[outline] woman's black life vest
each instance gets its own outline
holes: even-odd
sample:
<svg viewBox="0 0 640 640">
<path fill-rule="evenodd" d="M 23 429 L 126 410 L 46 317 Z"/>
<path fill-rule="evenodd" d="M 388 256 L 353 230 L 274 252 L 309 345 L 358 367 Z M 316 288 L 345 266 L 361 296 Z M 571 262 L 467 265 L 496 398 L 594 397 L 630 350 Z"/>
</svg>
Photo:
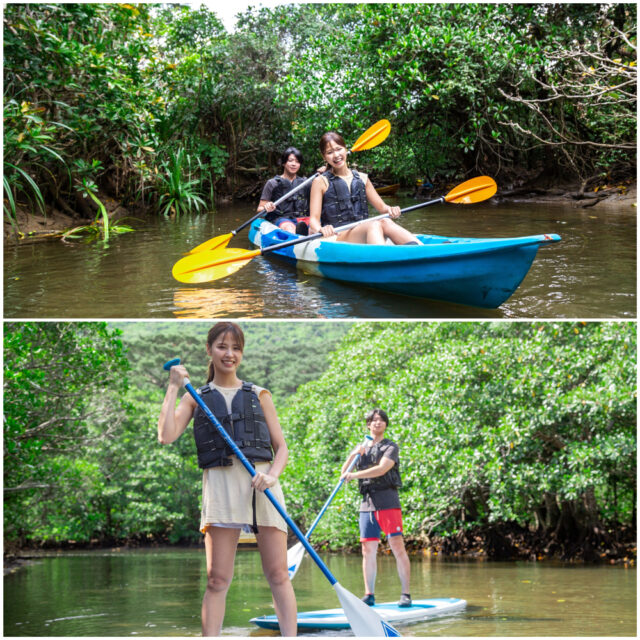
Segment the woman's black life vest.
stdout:
<svg viewBox="0 0 640 640">
<path fill-rule="evenodd" d="M 353 178 L 350 191 L 346 182 L 341 178 L 328 171 L 323 174 L 328 180 L 329 186 L 323 198 L 321 221 L 321 226 L 331 225 L 335 226 L 368 218 L 368 209 L 365 184 L 356 170 L 352 170 Z"/>
<path fill-rule="evenodd" d="M 224 397 L 219 391 L 206 385 L 198 389 L 198 393 L 204 402 L 245 455 L 252 462 L 273 460 L 273 454 L 269 432 L 258 396 L 253 392 L 251 383 L 244 382 L 233 398 L 230 415 Z M 202 409 L 197 405 L 194 414 L 194 435 L 197 449 L 198 463 L 201 468 L 206 468 L 232 465 L 230 458 L 232 452 Z"/>
<path fill-rule="evenodd" d="M 399 468 L 399 462 L 396 462 L 392 468 L 386 473 L 379 477 L 359 479 L 359 490 L 363 496 L 387 489 L 397 489 L 402 487 L 401 478 Z M 357 465 L 358 469 L 364 470 L 370 468 L 379 464 L 383 456 L 382 445 L 391 442 L 387 439 L 383 439 L 375 444 L 362 455 Z"/>
<path fill-rule="evenodd" d="M 308 216 L 309 208 L 308 189 L 303 188 L 279 204 L 273 212 L 269 212 L 265 217 L 266 220 L 273 223 L 279 217 L 295 218 Z M 293 189 L 304 182 L 305 178 L 297 177 L 292 181 L 280 176 L 276 176 L 274 179 L 276 183 L 271 195 L 271 200 L 274 202 Z"/>
</svg>

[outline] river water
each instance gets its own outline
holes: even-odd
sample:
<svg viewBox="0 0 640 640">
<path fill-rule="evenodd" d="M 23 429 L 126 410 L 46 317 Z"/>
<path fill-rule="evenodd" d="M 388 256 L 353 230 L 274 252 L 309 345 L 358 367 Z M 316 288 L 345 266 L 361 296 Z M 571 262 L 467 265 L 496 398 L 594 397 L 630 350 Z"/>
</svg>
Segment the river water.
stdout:
<svg viewBox="0 0 640 640">
<path fill-rule="evenodd" d="M 628 204 L 617 209 L 577 209 L 562 205 L 500 204 L 483 203 L 476 205 L 441 204 L 409 213 L 400 220 L 411 231 L 453 236 L 504 237 L 548 233 L 561 234 L 562 242 L 540 249 L 528 275 L 513 296 L 497 310 L 486 310 L 383 293 L 306 275 L 270 257 L 257 257 L 233 275 L 206 285 L 183 285 L 172 279 L 171 268 L 184 252 L 211 237 L 231 231 L 254 214 L 253 208 L 245 204 L 222 207 L 214 214 L 184 216 L 176 221 L 159 218 L 133 221 L 136 232 L 113 238 L 107 248 L 95 243 L 65 244 L 59 241 L 45 241 L 4 249 L 4 317 L 9 318 L 346 318 L 618 318 L 636 318 L 636 211 Z M 249 248 L 246 229 L 233 239 L 231 246 Z M 388 203 L 406 206 L 416 203 L 413 199 L 389 198 Z"/>
<path fill-rule="evenodd" d="M 106 551 L 56 555 L 38 559 L 4 578 L 4 636 L 200 636 L 200 606 L 206 578 L 203 550 L 166 550 Z M 411 557 L 413 598 L 456 597 L 468 601 L 465 612 L 399 628 L 403 636 L 636 636 L 636 569 L 617 566 L 589 566 L 546 563 L 467 561 L 442 561 L 431 558 Z M 235 576 L 228 594 L 223 636 L 274 636 L 278 633 L 259 629 L 250 622 L 251 617 L 273 613 L 270 592 L 261 571 L 259 553 L 255 550 L 239 550 L 236 560 Z M 339 607 L 334 590 L 310 559 L 306 556 L 293 583 L 300 611 Z M 360 597 L 362 588 L 360 555 L 321 555 L 342 586 Z M 376 594 L 379 602 L 394 601 L 399 597 L 399 584 L 392 556 L 379 555 Z M 350 631 L 314 633 L 314 635 L 351 635 Z"/>
</svg>

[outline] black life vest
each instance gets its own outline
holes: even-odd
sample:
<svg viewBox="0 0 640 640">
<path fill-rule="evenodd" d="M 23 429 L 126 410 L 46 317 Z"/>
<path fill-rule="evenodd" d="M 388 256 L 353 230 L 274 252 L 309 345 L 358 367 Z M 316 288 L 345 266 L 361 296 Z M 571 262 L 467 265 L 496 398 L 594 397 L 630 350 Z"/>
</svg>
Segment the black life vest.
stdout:
<svg viewBox="0 0 640 640">
<path fill-rule="evenodd" d="M 294 219 L 298 217 L 304 217 L 309 215 L 309 207 L 308 190 L 305 188 L 300 190 L 279 204 L 275 210 L 266 214 L 265 219 L 273 223 L 278 217 L 286 217 Z M 292 182 L 281 176 L 277 176 L 273 179 L 277 182 L 271 194 L 271 200 L 274 202 L 299 185 L 303 183 L 305 179 L 301 177 L 296 177 Z"/>
<path fill-rule="evenodd" d="M 345 181 L 329 171 L 322 174 L 328 179 L 329 185 L 324 195 L 321 216 L 321 225 L 338 225 L 368 218 L 368 209 L 365 184 L 356 170 L 352 170 L 353 178 L 350 191 Z"/>
<path fill-rule="evenodd" d="M 399 462 L 396 462 L 392 468 L 386 473 L 380 477 L 359 479 L 359 491 L 363 496 L 387 489 L 399 489 L 402 485 L 399 467 Z M 378 465 L 383 457 L 382 445 L 391 442 L 383 438 L 380 442 L 375 444 L 363 453 L 356 467 L 362 470 Z"/>
<path fill-rule="evenodd" d="M 204 402 L 250 461 L 271 461 L 273 457 L 269 432 L 258 396 L 253 392 L 251 383 L 243 382 L 242 386 L 236 393 L 232 401 L 231 412 L 229 415 L 225 399 L 219 391 L 211 388 L 208 384 L 198 389 L 198 393 Z M 197 449 L 198 463 L 201 468 L 206 468 L 232 465 L 230 457 L 233 453 L 201 408 L 197 405 L 194 414 L 194 435 Z"/>
</svg>

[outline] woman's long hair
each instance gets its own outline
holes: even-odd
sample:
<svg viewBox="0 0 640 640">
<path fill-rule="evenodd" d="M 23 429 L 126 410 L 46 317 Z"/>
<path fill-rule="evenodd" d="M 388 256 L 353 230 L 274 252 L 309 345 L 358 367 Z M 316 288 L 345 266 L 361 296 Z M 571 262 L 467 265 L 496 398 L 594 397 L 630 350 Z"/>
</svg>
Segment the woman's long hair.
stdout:
<svg viewBox="0 0 640 640">
<path fill-rule="evenodd" d="M 232 322 L 218 322 L 208 331 L 207 341 L 210 351 L 214 343 L 218 337 L 227 333 L 231 333 L 240 346 L 242 353 L 244 350 L 245 341 L 242 329 L 236 324 Z M 213 380 L 215 372 L 213 361 L 211 359 L 208 369 L 208 376 L 207 383 Z"/>
</svg>

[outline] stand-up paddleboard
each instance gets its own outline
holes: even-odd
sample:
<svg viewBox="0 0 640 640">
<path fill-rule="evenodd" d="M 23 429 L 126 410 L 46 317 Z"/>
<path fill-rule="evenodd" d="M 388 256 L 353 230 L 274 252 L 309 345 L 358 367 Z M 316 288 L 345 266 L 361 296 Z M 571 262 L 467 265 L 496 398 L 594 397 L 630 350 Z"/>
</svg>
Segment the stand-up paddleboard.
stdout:
<svg viewBox="0 0 640 640">
<path fill-rule="evenodd" d="M 466 601 L 458 598 L 433 598 L 414 600 L 411 607 L 400 607 L 394 602 L 376 604 L 373 608 L 384 621 L 393 624 L 404 624 L 413 623 L 440 616 L 447 615 L 461 611 L 466 607 Z M 338 608 L 297 613 L 298 629 L 348 629 L 350 625 L 342 609 Z M 252 618 L 251 621 L 262 628 L 276 630 L 280 630 L 276 614 Z"/>
</svg>

